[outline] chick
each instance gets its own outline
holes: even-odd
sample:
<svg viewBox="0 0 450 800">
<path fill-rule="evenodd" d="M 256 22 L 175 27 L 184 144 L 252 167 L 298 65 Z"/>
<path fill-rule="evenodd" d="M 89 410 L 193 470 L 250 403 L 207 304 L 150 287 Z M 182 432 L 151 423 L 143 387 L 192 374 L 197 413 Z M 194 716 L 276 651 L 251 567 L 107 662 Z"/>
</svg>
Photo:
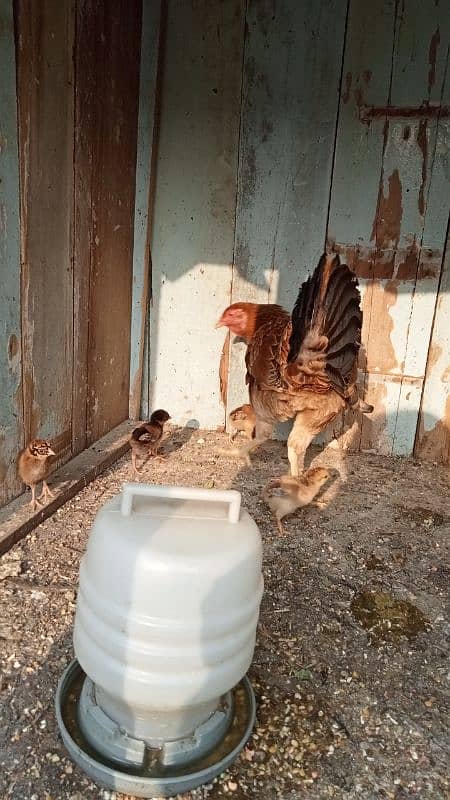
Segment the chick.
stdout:
<svg viewBox="0 0 450 800">
<path fill-rule="evenodd" d="M 284 532 L 281 520 L 287 515 L 304 506 L 310 504 L 321 488 L 326 482 L 330 476 L 330 472 L 326 468 L 318 467 L 307 470 L 298 478 L 283 476 L 271 480 L 264 489 L 262 495 L 264 500 L 270 508 L 276 519 L 279 532 L 282 536 Z M 282 489 L 283 495 L 271 494 L 271 489 Z"/>
<path fill-rule="evenodd" d="M 145 458 L 151 455 L 156 455 L 163 435 L 164 423 L 171 419 L 167 411 L 160 409 L 152 414 L 149 422 L 143 424 L 135 428 L 131 434 L 130 441 L 132 459 L 133 475 L 135 478 L 141 471 L 137 466 L 137 457 Z"/>
<path fill-rule="evenodd" d="M 18 472 L 23 482 L 31 488 L 31 499 L 30 504 L 34 512 L 38 506 L 42 506 L 39 499 L 54 496 L 47 484 L 46 480 L 51 470 L 51 466 L 48 459 L 55 454 L 48 441 L 37 439 L 30 442 L 26 448 L 22 450 L 18 457 Z M 38 500 L 36 497 L 36 484 L 42 480 L 43 484 L 42 490 Z"/>
<path fill-rule="evenodd" d="M 235 430 L 230 435 L 230 441 L 233 441 L 239 432 L 244 432 L 248 439 L 253 439 L 255 435 L 255 431 L 256 417 L 253 408 L 250 404 L 244 404 L 230 412 L 228 419 L 231 427 Z"/>
</svg>

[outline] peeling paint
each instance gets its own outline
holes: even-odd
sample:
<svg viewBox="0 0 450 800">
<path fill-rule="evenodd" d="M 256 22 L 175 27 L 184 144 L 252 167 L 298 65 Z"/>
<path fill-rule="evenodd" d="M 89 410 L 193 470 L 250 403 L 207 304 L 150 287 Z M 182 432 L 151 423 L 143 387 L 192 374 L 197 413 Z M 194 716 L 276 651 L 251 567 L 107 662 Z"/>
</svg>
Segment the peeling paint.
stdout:
<svg viewBox="0 0 450 800">
<path fill-rule="evenodd" d="M 384 179 L 383 172 L 380 181 L 379 195 L 376 216 L 375 216 L 371 238 L 376 241 L 377 247 L 384 248 L 396 248 L 399 242 L 402 216 L 402 187 L 398 169 L 394 169 L 388 179 L 388 187 L 386 196 L 384 190 Z"/>
<path fill-rule="evenodd" d="M 386 409 L 387 389 L 385 383 L 377 381 L 371 380 L 369 375 L 366 391 L 365 400 L 374 406 L 374 410 L 370 416 L 364 414 L 362 420 L 361 441 L 360 445 L 362 450 L 369 449 L 378 449 L 385 435 L 386 425 L 387 420 L 386 415 Z"/>
<path fill-rule="evenodd" d="M 229 368 L 230 346 L 230 333 L 228 333 L 225 339 L 221 354 L 219 369 L 219 376 L 220 396 L 222 404 L 226 407 L 228 392 L 228 378 Z"/>
<path fill-rule="evenodd" d="M 419 212 L 423 218 L 425 211 L 425 189 L 427 177 L 427 158 L 428 152 L 427 129 L 427 120 L 420 120 L 417 140 L 422 156 L 422 176 L 421 185 L 419 190 L 418 203 Z"/>
<path fill-rule="evenodd" d="M 19 343 L 16 334 L 11 334 L 8 341 L 8 357 L 10 361 L 13 361 L 19 352 Z"/>
<path fill-rule="evenodd" d="M 441 270 L 442 256 L 442 252 L 434 251 L 422 250 L 420 256 L 417 276 L 418 280 L 433 279 L 438 279 Z"/>
<path fill-rule="evenodd" d="M 429 54 L 428 62 L 430 66 L 428 77 L 428 94 L 431 95 L 431 90 L 435 82 L 436 74 L 436 63 L 437 53 L 440 41 L 440 32 L 438 27 L 433 35 L 430 43 Z"/>
<path fill-rule="evenodd" d="M 352 81 L 352 74 L 351 72 L 347 72 L 345 78 L 345 90 L 342 95 L 342 99 L 344 104 L 347 104 L 350 98 L 350 93 Z"/>
<path fill-rule="evenodd" d="M 425 413 L 422 417 L 418 432 L 416 449 L 424 460 L 430 460 L 446 464 L 450 463 L 450 394 L 446 400 L 445 409 L 443 419 L 437 421 L 431 416 Z M 429 421 L 430 427 L 426 426 Z"/>
<path fill-rule="evenodd" d="M 419 252 L 415 242 L 405 251 L 399 251 L 397 255 L 397 262 L 395 276 L 399 281 L 406 281 L 415 280 L 417 275 L 418 270 Z"/>
<path fill-rule="evenodd" d="M 394 106 L 390 105 L 380 106 L 368 106 L 362 102 L 358 104 L 359 112 L 359 118 L 362 123 L 370 124 L 371 120 L 376 119 L 384 119 L 386 120 L 398 118 L 403 119 L 411 118 L 418 119 L 422 118 L 431 119 L 441 119 L 450 117 L 450 106 L 433 103 L 424 103 L 418 106 Z"/>
<path fill-rule="evenodd" d="M 398 288 L 397 282 L 391 281 L 384 284 L 377 280 L 373 280 L 364 295 L 362 303 L 363 315 L 370 320 L 370 325 L 367 343 L 367 371 L 386 374 L 398 368 L 398 361 L 391 336 L 394 329 L 394 323 L 391 311 L 397 300 Z"/>
</svg>

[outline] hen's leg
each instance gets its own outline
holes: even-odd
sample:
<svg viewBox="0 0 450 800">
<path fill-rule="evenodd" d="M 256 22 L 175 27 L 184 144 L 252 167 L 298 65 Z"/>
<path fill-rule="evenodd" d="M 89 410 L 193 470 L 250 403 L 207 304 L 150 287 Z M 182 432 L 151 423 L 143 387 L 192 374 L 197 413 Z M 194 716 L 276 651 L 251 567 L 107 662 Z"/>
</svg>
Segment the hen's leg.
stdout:
<svg viewBox="0 0 450 800">
<path fill-rule="evenodd" d="M 303 413 L 299 413 L 296 418 L 287 442 L 288 446 L 288 458 L 292 477 L 298 477 L 303 470 L 306 451 L 309 445 L 317 433 L 308 424 L 307 418 Z"/>
</svg>

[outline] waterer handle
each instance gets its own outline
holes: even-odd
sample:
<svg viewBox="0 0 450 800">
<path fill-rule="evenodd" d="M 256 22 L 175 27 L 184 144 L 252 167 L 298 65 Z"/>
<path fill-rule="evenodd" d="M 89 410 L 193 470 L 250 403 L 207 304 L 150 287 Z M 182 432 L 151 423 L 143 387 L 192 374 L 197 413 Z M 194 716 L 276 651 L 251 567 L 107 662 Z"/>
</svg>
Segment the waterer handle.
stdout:
<svg viewBox="0 0 450 800">
<path fill-rule="evenodd" d="M 193 500 L 220 503 L 224 503 L 229 506 L 228 513 L 228 521 L 231 523 L 237 523 L 240 515 L 241 495 L 237 490 L 225 490 L 207 489 L 191 487 L 182 487 L 159 485 L 154 485 L 135 483 L 124 483 L 122 489 L 121 510 L 122 516 L 131 516 L 133 497 L 137 495 L 162 499 L 170 499 Z"/>
</svg>

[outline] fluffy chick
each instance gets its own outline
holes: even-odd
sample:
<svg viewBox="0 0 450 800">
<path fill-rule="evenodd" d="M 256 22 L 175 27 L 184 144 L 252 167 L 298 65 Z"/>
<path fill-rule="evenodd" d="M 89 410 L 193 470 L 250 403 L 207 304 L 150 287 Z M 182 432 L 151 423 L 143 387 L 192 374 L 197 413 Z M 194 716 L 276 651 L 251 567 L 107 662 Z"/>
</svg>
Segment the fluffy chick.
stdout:
<svg viewBox="0 0 450 800">
<path fill-rule="evenodd" d="M 133 473 L 134 478 L 142 471 L 137 466 L 137 457 L 145 458 L 151 455 L 156 455 L 163 435 L 164 425 L 171 418 L 167 411 L 160 409 L 152 413 L 149 422 L 144 423 L 133 430 L 130 439 Z"/>
<path fill-rule="evenodd" d="M 328 469 L 317 467 L 305 471 L 299 478 L 284 476 L 270 480 L 264 489 L 262 495 L 265 502 L 269 506 L 277 521 L 278 530 L 281 536 L 284 532 L 281 520 L 285 517 L 300 508 L 310 504 L 331 475 Z M 275 489 L 282 489 L 282 494 L 270 493 Z"/>
<path fill-rule="evenodd" d="M 231 411 L 228 418 L 230 426 L 234 429 L 230 436 L 230 441 L 233 441 L 239 432 L 244 432 L 248 439 L 253 439 L 255 435 L 256 416 L 252 406 L 249 404 L 245 404 Z"/>
<path fill-rule="evenodd" d="M 47 440 L 37 439 L 31 441 L 26 448 L 21 451 L 18 457 L 18 472 L 23 482 L 31 488 L 31 499 L 30 504 L 34 512 L 38 506 L 42 506 L 39 499 L 54 496 L 47 484 L 46 479 L 51 471 L 50 457 L 55 456 L 55 453 Z M 42 480 L 43 484 L 42 490 L 38 500 L 36 497 L 36 484 Z"/>
</svg>

